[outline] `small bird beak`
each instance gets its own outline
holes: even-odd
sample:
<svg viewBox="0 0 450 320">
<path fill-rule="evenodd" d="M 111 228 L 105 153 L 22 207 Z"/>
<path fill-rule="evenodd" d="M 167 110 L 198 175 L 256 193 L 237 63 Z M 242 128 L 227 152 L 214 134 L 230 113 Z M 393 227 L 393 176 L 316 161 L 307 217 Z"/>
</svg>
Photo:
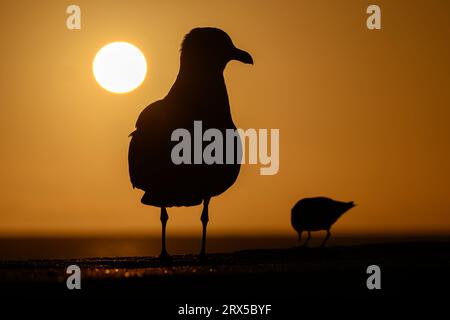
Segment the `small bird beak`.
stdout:
<svg viewBox="0 0 450 320">
<path fill-rule="evenodd" d="M 233 55 L 233 60 L 236 60 L 246 64 L 252 64 L 253 66 L 253 59 L 251 55 L 247 52 L 236 48 Z"/>
</svg>

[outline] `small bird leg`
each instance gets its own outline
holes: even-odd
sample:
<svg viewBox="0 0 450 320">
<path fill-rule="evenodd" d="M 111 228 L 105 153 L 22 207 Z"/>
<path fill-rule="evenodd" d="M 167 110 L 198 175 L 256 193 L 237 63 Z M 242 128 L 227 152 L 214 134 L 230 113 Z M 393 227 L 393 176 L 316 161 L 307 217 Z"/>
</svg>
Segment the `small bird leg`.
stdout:
<svg viewBox="0 0 450 320">
<path fill-rule="evenodd" d="M 209 219 L 208 209 L 210 198 L 206 198 L 205 200 L 204 198 L 203 208 L 201 218 L 202 225 L 203 229 L 202 236 L 202 244 L 200 253 L 199 257 L 202 259 L 206 259 L 206 234 L 207 226 Z"/>
<path fill-rule="evenodd" d="M 307 245 L 311 237 L 311 233 L 312 232 L 308 231 L 308 236 L 305 242 L 302 246 L 303 247 L 307 247 Z"/>
<path fill-rule="evenodd" d="M 166 260 L 170 259 L 170 255 L 167 253 L 166 246 L 166 225 L 168 220 L 168 216 L 167 211 L 165 207 L 161 207 L 161 213 L 160 217 L 162 228 L 162 244 L 161 253 L 159 257 L 162 260 Z"/>
<path fill-rule="evenodd" d="M 323 242 L 320 247 L 322 247 L 320 248 L 324 247 L 330 236 L 331 235 L 330 230 L 327 230 L 327 234 Z"/>
<path fill-rule="evenodd" d="M 298 241 L 300 245 L 302 239 L 301 238 L 303 231 L 298 231 Z"/>
</svg>

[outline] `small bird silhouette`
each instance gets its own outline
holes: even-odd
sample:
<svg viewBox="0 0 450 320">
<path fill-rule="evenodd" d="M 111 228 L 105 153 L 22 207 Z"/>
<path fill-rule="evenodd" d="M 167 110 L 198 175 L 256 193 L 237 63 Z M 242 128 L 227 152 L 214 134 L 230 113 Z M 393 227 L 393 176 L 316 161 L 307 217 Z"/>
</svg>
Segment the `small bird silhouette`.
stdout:
<svg viewBox="0 0 450 320">
<path fill-rule="evenodd" d="M 291 224 L 298 233 L 300 243 L 303 230 L 308 232 L 308 237 L 303 245 L 306 247 L 311 237 L 311 231 L 327 230 L 327 234 L 326 237 L 321 245 L 323 247 L 331 235 L 330 230 L 331 226 L 337 221 L 339 217 L 347 211 L 356 205 L 352 202 L 341 202 L 325 197 L 315 197 L 311 198 L 305 198 L 298 201 L 291 211 Z"/>
<path fill-rule="evenodd" d="M 165 98 L 151 104 L 141 112 L 136 124 L 136 129 L 131 135 L 128 158 L 130 179 L 133 186 L 145 191 L 141 203 L 161 208 L 162 240 L 161 259 L 169 258 L 165 244 L 168 215 L 166 208 L 174 206 L 193 206 L 203 203 L 201 218 L 203 231 L 200 257 L 206 257 L 206 230 L 209 219 L 208 208 L 210 199 L 222 193 L 235 183 L 240 170 L 241 142 L 239 137 L 235 137 L 232 147 L 236 158 L 233 164 L 212 163 L 173 164 L 171 157 L 171 151 L 178 142 L 170 141 L 174 129 L 183 128 L 189 131 L 191 137 L 195 137 L 194 121 L 201 121 L 203 131 L 213 128 L 220 131 L 224 138 L 227 129 L 236 129 L 231 116 L 228 96 L 223 74 L 224 69 L 229 61 L 236 60 L 246 64 L 254 64 L 250 54 L 235 47 L 230 37 L 222 30 L 215 28 L 195 28 L 186 35 L 181 46 L 180 68 L 176 81 Z M 225 142 L 222 156 L 226 158 L 227 150 Z M 193 142 L 190 155 L 197 151 Z"/>
</svg>

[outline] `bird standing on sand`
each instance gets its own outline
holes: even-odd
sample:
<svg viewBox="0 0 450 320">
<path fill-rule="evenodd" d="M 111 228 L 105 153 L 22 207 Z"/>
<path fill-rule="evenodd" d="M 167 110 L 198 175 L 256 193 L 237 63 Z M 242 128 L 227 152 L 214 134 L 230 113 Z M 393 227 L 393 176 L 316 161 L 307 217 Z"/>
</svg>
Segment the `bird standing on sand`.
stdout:
<svg viewBox="0 0 450 320">
<path fill-rule="evenodd" d="M 171 157 L 171 152 L 176 143 L 171 140 L 172 131 L 181 128 L 186 129 L 194 137 L 194 121 L 201 121 L 203 130 L 213 128 L 219 130 L 224 138 L 226 129 L 236 129 L 231 116 L 228 96 L 223 74 L 224 69 L 229 61 L 234 60 L 253 65 L 253 60 L 249 53 L 235 47 L 231 39 L 224 31 L 214 28 L 195 28 L 185 36 L 181 49 L 180 69 L 176 80 L 168 94 L 164 99 L 154 102 L 144 109 L 137 120 L 136 129 L 131 135 L 128 158 L 130 179 L 133 187 L 145 190 L 141 203 L 161 208 L 162 242 L 161 258 L 169 258 L 165 243 L 166 224 L 168 219 L 166 207 L 179 206 L 193 206 L 203 203 L 201 218 L 203 230 L 200 257 L 206 257 L 206 230 L 209 219 L 208 206 L 211 198 L 224 192 L 235 182 L 240 170 L 240 159 L 238 151 L 241 146 L 239 136 L 233 141 L 234 153 L 239 158 L 232 164 L 215 163 L 211 164 L 173 164 Z M 224 143 L 223 156 L 228 152 Z M 195 152 L 193 144 L 190 154 Z"/>
<path fill-rule="evenodd" d="M 327 230 L 327 234 L 326 237 L 321 245 L 323 247 L 331 235 L 330 230 L 331 226 L 335 223 L 340 216 L 356 205 L 352 202 L 343 202 L 337 201 L 324 197 L 317 197 L 313 198 L 305 198 L 298 201 L 291 211 L 291 223 L 293 227 L 298 233 L 299 241 L 301 241 L 301 236 L 303 231 L 308 231 L 308 237 L 303 246 L 307 245 L 311 237 L 311 231 Z"/>
</svg>

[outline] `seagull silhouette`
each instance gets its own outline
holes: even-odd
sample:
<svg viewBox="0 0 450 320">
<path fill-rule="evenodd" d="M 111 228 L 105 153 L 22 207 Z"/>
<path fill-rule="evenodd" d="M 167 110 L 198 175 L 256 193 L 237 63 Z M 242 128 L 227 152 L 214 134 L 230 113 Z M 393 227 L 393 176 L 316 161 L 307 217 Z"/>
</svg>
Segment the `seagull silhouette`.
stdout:
<svg viewBox="0 0 450 320">
<path fill-rule="evenodd" d="M 194 121 L 202 121 L 203 130 L 214 128 L 220 130 L 224 138 L 226 129 L 237 129 L 232 119 L 223 71 L 229 61 L 235 60 L 248 64 L 254 64 L 250 54 L 235 47 L 230 37 L 222 29 L 209 28 L 195 28 L 186 35 L 181 46 L 180 69 L 175 82 L 165 98 L 151 104 L 142 111 L 136 123 L 136 130 L 130 134 L 131 138 L 128 155 L 130 180 L 134 188 L 145 190 L 141 203 L 161 208 L 162 244 L 160 258 L 165 259 L 171 258 L 166 249 L 166 225 L 168 220 L 167 207 L 203 205 L 201 219 L 203 230 L 200 257 L 206 257 L 206 230 L 209 219 L 208 208 L 210 199 L 226 191 L 237 179 L 240 169 L 240 154 L 241 142 L 238 136 L 233 141 L 235 159 L 234 164 L 173 164 L 171 157 L 172 148 L 179 142 L 171 141 L 172 132 L 179 128 L 187 129 L 193 138 L 194 134 Z M 226 156 L 226 143 L 222 154 Z M 190 155 L 194 154 L 193 144 Z"/>
<path fill-rule="evenodd" d="M 303 245 L 306 246 L 311 238 L 311 231 L 327 230 L 327 235 L 321 245 L 323 247 L 331 235 L 330 231 L 331 227 L 337 220 L 340 216 L 356 205 L 352 202 L 343 202 L 324 197 L 316 197 L 312 198 L 305 198 L 298 201 L 291 211 L 291 222 L 293 227 L 298 233 L 299 241 L 301 241 L 301 236 L 303 231 L 308 231 L 308 237 Z"/>
</svg>

